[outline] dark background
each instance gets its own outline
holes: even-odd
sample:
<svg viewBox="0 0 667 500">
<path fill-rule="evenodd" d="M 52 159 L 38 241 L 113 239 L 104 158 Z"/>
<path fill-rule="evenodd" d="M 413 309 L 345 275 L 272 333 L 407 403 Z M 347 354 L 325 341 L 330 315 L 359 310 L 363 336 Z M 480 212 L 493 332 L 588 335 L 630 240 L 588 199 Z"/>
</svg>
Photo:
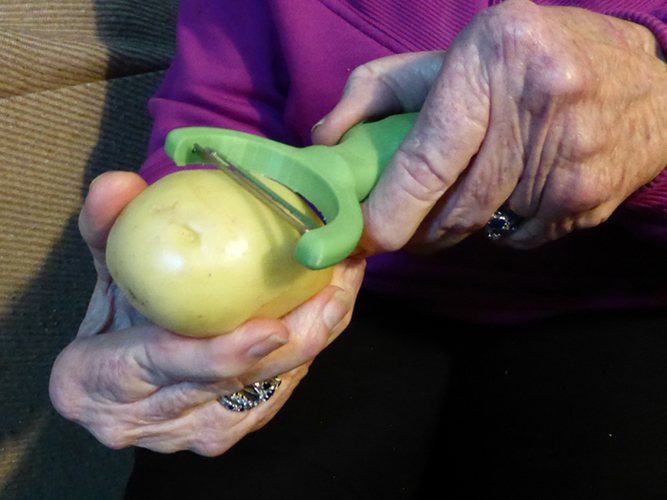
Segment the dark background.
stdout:
<svg viewBox="0 0 667 500">
<path fill-rule="evenodd" d="M 497 328 L 447 321 L 412 310 L 407 303 L 363 294 L 351 327 L 315 361 L 310 373 L 281 412 L 265 428 L 247 437 L 223 456 L 211 459 L 184 452 L 164 456 L 138 449 L 136 468 L 128 488 L 127 500 L 150 498 L 209 498 L 240 497 L 308 499 L 373 499 L 432 498 L 434 490 L 441 498 L 536 499 L 658 499 L 667 497 L 667 433 L 664 420 L 667 412 L 666 315 L 653 313 L 573 316 L 520 327 Z"/>
</svg>

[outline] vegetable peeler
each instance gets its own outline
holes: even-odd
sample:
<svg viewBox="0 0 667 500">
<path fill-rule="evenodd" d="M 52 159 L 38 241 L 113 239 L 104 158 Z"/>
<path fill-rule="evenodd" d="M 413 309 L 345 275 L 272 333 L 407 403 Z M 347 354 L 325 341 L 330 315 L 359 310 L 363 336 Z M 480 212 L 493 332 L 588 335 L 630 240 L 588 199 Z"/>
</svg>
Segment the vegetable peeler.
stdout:
<svg viewBox="0 0 667 500">
<path fill-rule="evenodd" d="M 165 151 L 178 166 L 207 163 L 227 171 L 243 186 L 278 211 L 286 213 L 285 218 L 300 219 L 305 214 L 291 213 L 292 206 L 272 195 L 272 191 L 252 175 L 260 174 L 281 183 L 307 200 L 323 215 L 325 226 L 313 226 L 306 219 L 295 223 L 302 233 L 295 249 L 294 259 L 310 269 L 322 269 L 336 264 L 350 255 L 357 245 L 363 231 L 363 218 L 360 204 L 369 194 L 377 182 L 387 163 L 414 124 L 418 113 L 404 113 L 390 116 L 376 121 L 360 123 L 351 128 L 336 146 L 313 145 L 300 148 L 239 131 L 208 127 L 188 127 L 171 130 L 166 139 Z"/>
</svg>

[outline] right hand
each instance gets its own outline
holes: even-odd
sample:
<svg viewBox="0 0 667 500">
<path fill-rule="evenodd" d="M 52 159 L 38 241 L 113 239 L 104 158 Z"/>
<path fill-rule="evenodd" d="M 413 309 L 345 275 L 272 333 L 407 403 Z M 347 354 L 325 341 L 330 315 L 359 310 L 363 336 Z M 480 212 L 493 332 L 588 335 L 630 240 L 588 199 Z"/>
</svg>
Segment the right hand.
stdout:
<svg viewBox="0 0 667 500">
<path fill-rule="evenodd" d="M 341 101 L 313 132 L 314 144 L 334 145 L 346 130 L 362 120 L 398 112 L 421 110 L 414 126 L 389 163 L 364 205 L 364 232 L 360 246 L 369 254 L 396 250 L 408 244 L 421 251 L 435 252 L 453 245 L 482 228 L 498 208 L 505 204 L 523 219 L 517 230 L 498 242 L 519 249 L 531 249 L 564 236 L 572 231 L 594 227 L 604 222 L 628 196 L 655 178 L 667 166 L 667 67 L 654 35 L 641 25 L 579 8 L 537 5 L 527 0 L 509 0 L 480 12 L 457 37 L 447 51 L 395 55 L 372 61 L 356 69 L 350 76 Z"/>
<path fill-rule="evenodd" d="M 114 283 L 105 264 L 105 246 L 110 229 L 123 208 L 147 186 L 136 173 L 112 172 L 102 175 L 92 184 L 79 220 L 80 230 L 93 255 L 98 279 L 88 310 L 76 338 L 59 356 L 52 370 L 50 392 L 53 405 L 63 416 L 82 425 L 104 444 L 115 449 L 133 445 L 161 452 L 188 450 L 207 456 L 220 455 L 246 435 L 267 423 L 285 403 L 316 355 L 344 330 L 350 320 L 354 302 L 362 280 L 365 261 L 351 258 L 336 266 L 332 282 L 315 296 L 280 320 L 256 318 L 248 321 L 229 334 L 211 338 L 188 338 L 165 330 L 151 323 L 131 306 Z M 246 386 L 278 375 L 283 382 L 272 398 L 249 411 L 237 413 L 226 409 L 217 400 Z"/>
</svg>

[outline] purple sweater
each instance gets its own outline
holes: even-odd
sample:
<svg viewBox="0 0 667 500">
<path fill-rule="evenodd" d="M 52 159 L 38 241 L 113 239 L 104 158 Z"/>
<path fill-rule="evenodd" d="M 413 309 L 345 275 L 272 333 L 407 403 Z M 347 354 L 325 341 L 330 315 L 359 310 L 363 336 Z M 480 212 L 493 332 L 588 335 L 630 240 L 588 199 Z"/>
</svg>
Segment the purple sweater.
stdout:
<svg viewBox="0 0 667 500">
<path fill-rule="evenodd" d="M 147 160 L 140 173 L 150 183 L 177 169 L 162 149 L 167 132 L 177 127 L 206 126 L 237 129 L 297 146 L 309 144 L 311 127 L 334 107 L 351 70 L 370 60 L 400 52 L 446 49 L 460 30 L 469 23 L 474 14 L 499 0 L 413 0 L 405 3 L 380 0 L 182 0 L 180 11 L 177 54 L 160 90 L 148 105 L 155 122 Z M 605 224 L 590 230 L 576 232 L 560 240 L 528 252 L 497 247 L 484 238 L 474 236 L 434 257 L 416 257 L 401 251 L 369 258 L 365 287 L 416 298 L 428 306 L 453 317 L 486 322 L 514 322 L 585 310 L 667 307 L 667 274 L 660 265 L 667 243 L 667 172 L 663 174 L 629 198 Z M 579 6 L 636 22 L 650 28 L 667 54 L 667 2 L 655 0 L 542 0 L 538 4 Z"/>
</svg>

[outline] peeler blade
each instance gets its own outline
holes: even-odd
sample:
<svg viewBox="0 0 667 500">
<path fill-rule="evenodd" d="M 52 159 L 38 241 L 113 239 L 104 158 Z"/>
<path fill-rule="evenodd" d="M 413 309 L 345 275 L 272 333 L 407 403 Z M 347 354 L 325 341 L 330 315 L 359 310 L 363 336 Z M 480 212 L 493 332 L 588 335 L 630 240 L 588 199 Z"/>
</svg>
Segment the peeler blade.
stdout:
<svg viewBox="0 0 667 500">
<path fill-rule="evenodd" d="M 254 196 L 290 224 L 302 235 L 308 231 L 321 226 L 307 215 L 287 201 L 248 171 L 230 162 L 219 152 L 211 148 L 206 148 L 195 143 L 192 150 L 204 159 L 203 160 L 222 171 L 238 184 Z"/>
</svg>

